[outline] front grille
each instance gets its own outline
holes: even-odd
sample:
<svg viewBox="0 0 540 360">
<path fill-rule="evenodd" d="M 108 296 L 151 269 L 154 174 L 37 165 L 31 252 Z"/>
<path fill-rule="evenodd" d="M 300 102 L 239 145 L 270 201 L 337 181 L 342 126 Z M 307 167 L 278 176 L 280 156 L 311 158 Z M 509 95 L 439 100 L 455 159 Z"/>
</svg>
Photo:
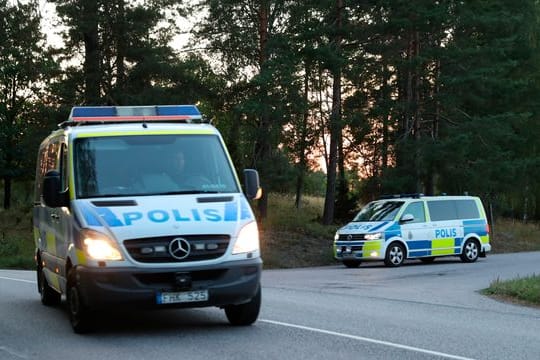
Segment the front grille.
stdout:
<svg viewBox="0 0 540 360">
<path fill-rule="evenodd" d="M 346 246 L 341 246 L 341 252 L 345 253 L 349 252 L 362 251 L 363 249 L 363 243 L 362 245 Z M 350 251 L 347 251 L 347 249 L 350 249 Z"/>
<path fill-rule="evenodd" d="M 157 237 L 125 240 L 124 245 L 132 258 L 137 261 L 145 263 L 187 262 L 215 259 L 221 257 L 226 251 L 231 237 L 227 235 L 186 235 L 184 236 L 177 236 Z M 183 259 L 177 259 L 172 256 L 169 251 L 169 245 L 172 240 L 179 237 L 188 241 L 191 249 L 189 255 Z"/>
<path fill-rule="evenodd" d="M 364 240 L 365 238 L 364 239 L 365 234 L 340 234 L 338 240 L 341 241 L 355 241 Z"/>
</svg>

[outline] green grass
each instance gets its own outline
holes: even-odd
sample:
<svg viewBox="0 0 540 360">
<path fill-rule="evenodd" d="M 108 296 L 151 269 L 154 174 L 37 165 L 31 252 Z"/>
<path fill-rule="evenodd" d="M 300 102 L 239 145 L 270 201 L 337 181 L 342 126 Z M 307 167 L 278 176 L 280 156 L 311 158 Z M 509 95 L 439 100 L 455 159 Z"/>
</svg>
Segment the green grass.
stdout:
<svg viewBox="0 0 540 360">
<path fill-rule="evenodd" d="M 338 226 L 327 226 L 321 225 L 320 218 L 325 199 L 305 196 L 299 209 L 294 206 L 295 198 L 289 195 L 270 194 L 267 218 L 259 222 L 259 226 L 261 241 L 261 251 L 264 261 L 264 268 L 286 268 L 312 266 L 326 265 L 335 263 L 332 253 L 332 246 L 333 238 Z"/>
<path fill-rule="evenodd" d="M 530 222 L 526 224 L 520 221 L 511 219 L 497 219 L 491 227 L 492 236 L 491 237 L 492 253 L 504 253 L 526 251 L 540 251 L 540 223 Z"/>
<path fill-rule="evenodd" d="M 504 300 L 508 300 L 535 306 L 540 306 L 540 275 L 533 275 L 526 277 L 519 277 L 513 280 L 503 281 L 497 279 L 491 283 L 489 288 L 483 290 L 482 293 L 486 295 L 493 296 Z"/>
<path fill-rule="evenodd" d="M 34 269 L 34 245 L 31 220 L 32 222 L 31 210 L 27 207 L 0 211 L 0 268 L 30 269 Z"/>
</svg>

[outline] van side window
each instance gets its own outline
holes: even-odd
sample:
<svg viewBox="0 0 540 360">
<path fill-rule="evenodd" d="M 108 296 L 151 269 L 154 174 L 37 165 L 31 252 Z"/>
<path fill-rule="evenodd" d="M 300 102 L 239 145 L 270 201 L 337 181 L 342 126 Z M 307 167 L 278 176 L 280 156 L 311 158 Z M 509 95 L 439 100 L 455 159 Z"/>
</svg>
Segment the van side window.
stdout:
<svg viewBox="0 0 540 360">
<path fill-rule="evenodd" d="M 426 221 L 425 214 L 425 212 L 423 202 L 414 202 L 409 204 L 403 213 L 404 214 L 410 214 L 414 216 L 414 220 L 408 223 L 421 223 Z"/>
<path fill-rule="evenodd" d="M 428 206 L 432 221 L 456 220 L 459 219 L 474 219 L 480 217 L 479 211 L 474 200 L 438 200 L 434 201 L 428 201 Z"/>
<path fill-rule="evenodd" d="M 473 200 L 457 200 L 456 202 L 457 206 L 458 218 L 461 219 L 471 219 L 480 218 L 480 216 L 478 208 L 475 201 Z"/>
<path fill-rule="evenodd" d="M 429 201 L 427 202 L 430 215 L 432 221 L 436 221 L 455 220 L 457 217 L 457 213 L 454 201 L 450 200 L 435 200 L 433 201 Z"/>
<path fill-rule="evenodd" d="M 67 147 L 65 143 L 62 143 L 61 154 L 60 163 L 62 186 L 62 191 L 66 190 L 68 187 L 68 154 Z"/>
<path fill-rule="evenodd" d="M 59 146 L 60 146 L 58 142 L 52 142 L 45 147 L 40 150 L 38 157 L 38 163 L 36 176 L 35 189 L 35 202 L 38 203 L 41 201 L 42 189 L 41 190 L 43 178 L 47 171 L 55 169 L 58 169 L 58 160 Z"/>
</svg>

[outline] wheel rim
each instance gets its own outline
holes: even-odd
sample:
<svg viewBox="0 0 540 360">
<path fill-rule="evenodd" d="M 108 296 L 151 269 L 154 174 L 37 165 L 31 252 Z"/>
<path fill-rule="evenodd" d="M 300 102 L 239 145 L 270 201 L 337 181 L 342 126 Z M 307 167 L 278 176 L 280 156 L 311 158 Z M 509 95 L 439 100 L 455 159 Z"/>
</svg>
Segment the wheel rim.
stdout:
<svg viewBox="0 0 540 360">
<path fill-rule="evenodd" d="M 402 263 L 403 259 L 403 253 L 402 249 L 398 246 L 393 246 L 390 251 L 389 256 L 390 262 L 394 265 L 398 265 Z"/>
<path fill-rule="evenodd" d="M 478 255 L 478 249 L 475 243 L 473 242 L 469 242 L 466 246 L 466 257 L 471 260 L 475 260 Z"/>
</svg>

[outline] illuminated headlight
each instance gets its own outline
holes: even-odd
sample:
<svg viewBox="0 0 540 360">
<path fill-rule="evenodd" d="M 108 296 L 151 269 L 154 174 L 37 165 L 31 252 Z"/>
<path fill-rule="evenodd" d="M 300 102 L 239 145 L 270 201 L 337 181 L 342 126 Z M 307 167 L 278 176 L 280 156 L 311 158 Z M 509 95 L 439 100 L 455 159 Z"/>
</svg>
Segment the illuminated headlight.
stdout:
<svg viewBox="0 0 540 360">
<path fill-rule="evenodd" d="M 246 253 L 255 251 L 259 250 L 259 235 L 257 226 L 256 222 L 251 222 L 243 227 L 240 231 L 232 252 L 234 254 Z"/>
<path fill-rule="evenodd" d="M 122 260 L 122 256 L 115 242 L 106 235 L 92 230 L 83 230 L 82 235 L 84 249 L 86 254 L 91 258 L 95 260 Z"/>
<path fill-rule="evenodd" d="M 367 240 L 378 240 L 382 238 L 382 233 L 374 233 L 372 234 L 365 234 L 364 239 Z"/>
</svg>

